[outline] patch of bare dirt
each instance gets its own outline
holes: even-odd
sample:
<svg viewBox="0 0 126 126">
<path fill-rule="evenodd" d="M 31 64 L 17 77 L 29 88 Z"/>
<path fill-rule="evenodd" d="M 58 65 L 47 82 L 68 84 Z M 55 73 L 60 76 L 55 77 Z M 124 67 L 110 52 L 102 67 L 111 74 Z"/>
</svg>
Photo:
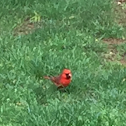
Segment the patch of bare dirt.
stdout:
<svg viewBox="0 0 126 126">
<path fill-rule="evenodd" d="M 103 42 L 107 44 L 108 49 L 107 53 L 103 54 L 103 58 L 107 60 L 107 61 L 118 62 L 121 64 L 126 66 L 126 50 L 122 50 L 124 51 L 122 52 L 116 49 L 122 44 L 126 44 L 126 39 L 112 38 L 106 38 L 108 39 L 103 39 Z M 116 0 L 114 4 L 113 10 L 115 14 L 115 21 L 120 25 L 125 27 L 126 25 L 126 0 Z"/>
<path fill-rule="evenodd" d="M 122 57 L 122 59 L 120 61 L 120 62 L 122 65 L 126 65 L 126 59 L 125 58 L 126 56 Z"/>
<path fill-rule="evenodd" d="M 117 39 L 113 38 L 109 38 L 107 39 L 103 39 L 103 42 L 107 44 L 108 45 L 108 49 L 107 53 L 104 54 L 103 57 L 104 58 L 108 61 L 118 62 L 123 65 L 126 65 L 126 53 L 125 51 L 122 55 L 117 49 L 117 45 L 118 46 L 122 44 L 125 44 L 126 42 L 126 40 L 124 39 Z"/>
<path fill-rule="evenodd" d="M 109 45 L 118 44 L 116 45 L 121 44 L 125 42 L 125 39 L 121 39 L 111 38 L 110 38 L 103 39 L 104 42 Z"/>
<path fill-rule="evenodd" d="M 126 2 L 126 0 L 117 0 L 117 3 L 118 5 L 123 3 Z"/>
<path fill-rule="evenodd" d="M 17 25 L 14 29 L 13 33 L 15 36 L 18 35 L 26 35 L 31 33 L 35 31 L 36 29 L 41 28 L 41 22 L 31 22 L 30 17 L 28 17 L 23 21 L 22 22 L 22 23 Z"/>
<path fill-rule="evenodd" d="M 114 10 L 116 17 L 116 22 L 121 25 L 124 26 L 126 26 L 126 0 L 117 0 L 114 6 L 115 6 L 114 9 Z"/>
</svg>

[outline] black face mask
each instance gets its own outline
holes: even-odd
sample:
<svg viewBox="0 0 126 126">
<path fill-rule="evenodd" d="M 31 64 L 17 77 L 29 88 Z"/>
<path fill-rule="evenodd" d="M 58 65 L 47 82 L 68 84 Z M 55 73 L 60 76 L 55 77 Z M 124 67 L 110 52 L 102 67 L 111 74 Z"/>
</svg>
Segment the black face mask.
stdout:
<svg viewBox="0 0 126 126">
<path fill-rule="evenodd" d="M 66 74 L 66 79 L 70 79 L 72 77 L 68 75 L 70 74 Z"/>
</svg>

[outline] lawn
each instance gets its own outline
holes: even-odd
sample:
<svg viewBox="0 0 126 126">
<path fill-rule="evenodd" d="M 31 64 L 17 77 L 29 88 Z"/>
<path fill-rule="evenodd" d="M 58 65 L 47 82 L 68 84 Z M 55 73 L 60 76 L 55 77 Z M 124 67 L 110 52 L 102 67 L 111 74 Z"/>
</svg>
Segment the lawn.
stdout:
<svg viewBox="0 0 126 126">
<path fill-rule="evenodd" d="M 0 126 L 126 126 L 126 38 L 126 30 L 125 23 L 120 23 L 120 20 L 126 21 L 123 14 L 126 9 L 126 2 L 119 5 L 114 1 L 110 0 L 29 0 L 21 1 L 17 0 L 0 0 L 0 70 Z M 46 75 L 58 75 L 65 68 L 69 68 L 72 72 L 72 83 L 63 91 L 58 90 L 52 82 L 43 78 Z"/>
</svg>

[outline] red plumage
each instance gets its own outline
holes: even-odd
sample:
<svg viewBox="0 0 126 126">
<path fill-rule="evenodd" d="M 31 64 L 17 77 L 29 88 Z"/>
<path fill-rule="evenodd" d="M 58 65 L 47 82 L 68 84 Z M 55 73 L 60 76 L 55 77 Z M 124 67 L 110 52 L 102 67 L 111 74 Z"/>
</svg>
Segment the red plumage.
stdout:
<svg viewBox="0 0 126 126">
<path fill-rule="evenodd" d="M 54 76 L 50 77 L 48 76 L 44 76 L 45 79 L 48 79 L 52 81 L 57 87 L 67 87 L 70 83 L 72 78 L 72 74 L 70 70 L 68 69 L 64 69 L 60 75 L 56 76 L 52 77 Z"/>
</svg>

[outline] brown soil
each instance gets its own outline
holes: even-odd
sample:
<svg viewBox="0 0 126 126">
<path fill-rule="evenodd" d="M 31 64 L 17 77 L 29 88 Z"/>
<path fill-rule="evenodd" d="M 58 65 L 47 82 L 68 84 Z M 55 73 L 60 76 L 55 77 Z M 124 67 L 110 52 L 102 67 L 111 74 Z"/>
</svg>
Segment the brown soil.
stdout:
<svg viewBox="0 0 126 126">
<path fill-rule="evenodd" d="M 126 65 L 126 61 L 125 56 L 121 58 L 123 59 L 120 60 L 120 62 L 122 65 Z"/>
<path fill-rule="evenodd" d="M 114 10 L 116 17 L 116 22 L 121 25 L 124 26 L 126 26 L 126 7 L 124 7 L 126 3 L 126 0 L 117 0 L 115 4 Z"/>
<path fill-rule="evenodd" d="M 116 44 L 116 45 L 120 44 L 125 43 L 126 40 L 125 39 L 121 39 L 111 38 L 106 38 L 108 39 L 103 39 L 104 42 L 109 45 L 113 45 Z"/>
<path fill-rule="evenodd" d="M 29 34 L 33 32 L 37 29 L 41 27 L 41 22 L 32 22 L 30 21 L 30 17 L 27 17 L 24 21 L 23 20 L 21 24 L 19 24 L 15 27 L 13 32 L 15 36 L 18 35 L 25 35 Z"/>
<path fill-rule="evenodd" d="M 121 63 L 122 65 L 126 65 L 126 58 L 125 60 L 126 55 L 125 52 L 122 56 L 122 54 L 119 54 L 121 53 L 117 51 L 117 46 L 122 45 L 120 44 L 125 44 L 126 42 L 126 40 L 124 39 L 120 39 L 111 38 L 107 39 L 103 39 L 103 42 L 107 44 L 108 48 L 108 52 L 102 56 L 108 61 L 112 61 Z"/>
<path fill-rule="evenodd" d="M 108 52 L 107 53 L 103 55 L 103 59 L 104 57 L 107 61 L 118 62 L 121 64 L 126 66 L 126 50 L 123 54 L 119 54 L 121 53 L 117 51 L 117 46 L 121 45 L 122 44 L 126 44 L 126 39 L 112 38 L 106 38 L 108 39 L 103 39 L 103 42 L 107 44 L 108 48 Z M 115 18 L 116 16 L 115 20 L 119 25 L 126 26 L 126 7 L 123 6 L 126 4 L 126 0 L 117 0 L 114 5 L 114 9 L 113 9 L 115 13 Z"/>
</svg>

